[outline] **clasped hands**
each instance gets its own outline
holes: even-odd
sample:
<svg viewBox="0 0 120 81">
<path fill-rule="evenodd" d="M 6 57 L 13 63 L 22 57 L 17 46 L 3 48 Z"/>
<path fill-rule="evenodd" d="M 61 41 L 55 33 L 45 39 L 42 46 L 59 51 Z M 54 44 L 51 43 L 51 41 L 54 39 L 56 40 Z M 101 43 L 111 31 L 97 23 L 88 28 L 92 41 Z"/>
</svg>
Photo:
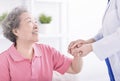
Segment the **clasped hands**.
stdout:
<svg viewBox="0 0 120 81">
<path fill-rule="evenodd" d="M 87 41 L 79 39 L 80 40 L 73 41 L 69 44 L 68 48 L 68 52 L 75 57 L 78 56 L 82 57 L 87 55 L 88 54 L 92 51 L 92 44 L 87 42 Z"/>
</svg>

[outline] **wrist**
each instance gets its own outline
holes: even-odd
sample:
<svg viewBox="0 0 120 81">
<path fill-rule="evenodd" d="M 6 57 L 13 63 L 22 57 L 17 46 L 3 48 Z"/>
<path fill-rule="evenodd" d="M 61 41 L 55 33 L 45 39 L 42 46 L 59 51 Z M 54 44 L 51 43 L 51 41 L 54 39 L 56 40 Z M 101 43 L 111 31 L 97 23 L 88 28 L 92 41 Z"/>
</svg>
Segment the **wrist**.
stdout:
<svg viewBox="0 0 120 81">
<path fill-rule="evenodd" d="M 86 39 L 86 44 L 94 43 L 96 41 L 92 38 L 87 40 Z"/>
</svg>

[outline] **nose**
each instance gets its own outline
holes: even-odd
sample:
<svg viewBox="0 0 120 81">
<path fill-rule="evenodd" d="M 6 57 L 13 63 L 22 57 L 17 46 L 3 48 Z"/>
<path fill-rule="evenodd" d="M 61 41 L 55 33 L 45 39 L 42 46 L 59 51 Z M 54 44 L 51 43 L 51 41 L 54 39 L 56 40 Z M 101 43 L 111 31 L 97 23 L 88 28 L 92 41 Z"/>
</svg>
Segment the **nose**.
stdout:
<svg viewBox="0 0 120 81">
<path fill-rule="evenodd" d="M 34 29 L 38 29 L 38 25 L 37 21 L 33 22 L 34 25 Z"/>
</svg>

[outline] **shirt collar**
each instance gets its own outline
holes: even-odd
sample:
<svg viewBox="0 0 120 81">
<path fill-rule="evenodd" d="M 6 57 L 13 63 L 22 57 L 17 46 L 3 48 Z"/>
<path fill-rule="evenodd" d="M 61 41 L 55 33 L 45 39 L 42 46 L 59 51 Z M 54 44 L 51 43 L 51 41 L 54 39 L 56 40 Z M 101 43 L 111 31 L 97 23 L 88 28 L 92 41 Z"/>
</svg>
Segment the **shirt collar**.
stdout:
<svg viewBox="0 0 120 81">
<path fill-rule="evenodd" d="M 34 50 L 34 56 L 39 57 L 42 55 L 42 52 L 39 46 L 37 46 L 39 45 L 35 43 L 33 46 Z"/>
<path fill-rule="evenodd" d="M 14 61 L 22 61 L 27 59 L 23 57 L 16 49 L 14 45 L 14 43 L 10 48 L 9 50 L 10 54 L 10 55 Z M 34 51 L 34 56 L 32 57 L 40 57 L 42 54 L 41 50 L 38 48 L 37 44 L 35 44 L 33 45 Z"/>
</svg>

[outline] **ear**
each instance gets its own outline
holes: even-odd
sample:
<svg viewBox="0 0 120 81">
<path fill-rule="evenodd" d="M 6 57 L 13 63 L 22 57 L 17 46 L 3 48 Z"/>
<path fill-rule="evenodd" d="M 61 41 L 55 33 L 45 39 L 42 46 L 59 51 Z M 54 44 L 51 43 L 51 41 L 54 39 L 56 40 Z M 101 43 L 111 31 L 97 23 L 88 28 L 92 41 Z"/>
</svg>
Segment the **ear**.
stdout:
<svg viewBox="0 0 120 81">
<path fill-rule="evenodd" d="M 17 36 L 18 34 L 18 30 L 16 29 L 14 29 L 12 30 L 13 34 Z"/>
</svg>

